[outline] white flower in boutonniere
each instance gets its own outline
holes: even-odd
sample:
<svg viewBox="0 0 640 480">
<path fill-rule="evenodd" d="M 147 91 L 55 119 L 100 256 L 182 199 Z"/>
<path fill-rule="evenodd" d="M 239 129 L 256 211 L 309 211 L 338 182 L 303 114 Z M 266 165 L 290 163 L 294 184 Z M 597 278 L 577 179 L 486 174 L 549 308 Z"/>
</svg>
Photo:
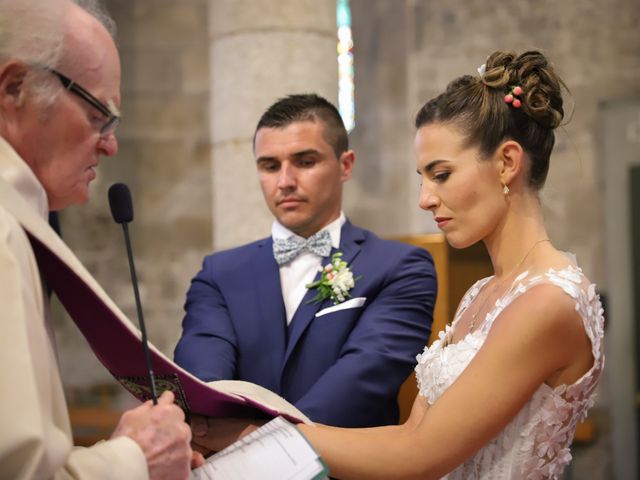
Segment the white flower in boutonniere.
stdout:
<svg viewBox="0 0 640 480">
<path fill-rule="evenodd" d="M 350 296 L 349 292 L 354 286 L 356 281 L 362 277 L 360 276 L 354 278 L 353 274 L 345 261 L 341 258 L 343 254 L 337 251 L 333 255 L 330 263 L 323 267 L 318 268 L 322 275 L 320 279 L 307 285 L 306 288 L 310 289 L 317 288 L 317 295 L 307 303 L 319 303 L 330 297 L 333 301 L 334 305 L 345 301 Z"/>
</svg>

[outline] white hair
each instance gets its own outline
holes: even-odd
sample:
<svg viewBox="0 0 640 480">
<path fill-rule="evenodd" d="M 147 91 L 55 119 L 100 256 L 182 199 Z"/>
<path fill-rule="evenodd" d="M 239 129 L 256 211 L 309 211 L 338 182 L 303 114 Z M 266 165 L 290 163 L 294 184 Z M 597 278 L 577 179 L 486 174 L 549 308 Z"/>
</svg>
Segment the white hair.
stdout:
<svg viewBox="0 0 640 480">
<path fill-rule="evenodd" d="M 20 60 L 33 67 L 24 82 L 40 104 L 44 107 L 52 104 L 60 92 L 56 80 L 47 70 L 56 68 L 62 58 L 64 50 L 64 18 L 65 10 L 68 6 L 67 0 L 0 0 L 0 64 L 13 59 Z M 98 0 L 72 0 L 99 21 L 113 37 L 115 33 L 115 23 L 102 7 Z"/>
<path fill-rule="evenodd" d="M 4 62 L 12 58 L 20 59 L 27 63 L 49 67 L 54 67 L 61 55 L 63 38 L 62 7 L 60 1 L 42 0 L 0 0 L 0 61 Z"/>
<path fill-rule="evenodd" d="M 103 6 L 100 0 L 73 0 L 75 4 L 76 4 L 87 12 L 102 24 L 109 33 L 115 40 L 116 32 L 116 26 L 115 22 Z"/>
</svg>

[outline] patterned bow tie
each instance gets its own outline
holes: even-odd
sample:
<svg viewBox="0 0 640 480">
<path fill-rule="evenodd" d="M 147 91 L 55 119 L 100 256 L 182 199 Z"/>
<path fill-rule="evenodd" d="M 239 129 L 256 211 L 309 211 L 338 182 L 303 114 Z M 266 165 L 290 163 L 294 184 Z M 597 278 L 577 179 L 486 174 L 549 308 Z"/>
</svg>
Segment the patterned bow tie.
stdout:
<svg viewBox="0 0 640 480">
<path fill-rule="evenodd" d="M 325 257 L 329 256 L 332 247 L 331 242 L 331 236 L 327 230 L 323 230 L 305 239 L 293 236 L 286 239 L 274 239 L 273 244 L 273 251 L 276 262 L 281 266 L 295 259 L 302 251 L 306 250 L 312 253 Z"/>
</svg>

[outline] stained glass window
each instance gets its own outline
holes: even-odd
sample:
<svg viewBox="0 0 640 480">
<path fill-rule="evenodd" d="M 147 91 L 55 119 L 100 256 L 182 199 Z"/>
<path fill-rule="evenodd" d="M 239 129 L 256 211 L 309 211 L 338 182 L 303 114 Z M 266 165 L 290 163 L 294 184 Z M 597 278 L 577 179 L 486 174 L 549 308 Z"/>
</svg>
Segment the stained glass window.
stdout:
<svg viewBox="0 0 640 480">
<path fill-rule="evenodd" d="M 355 125 L 354 79 L 354 69 L 353 42 L 351 28 L 351 12 L 349 0 L 337 0 L 337 29 L 338 42 L 337 46 L 339 74 L 338 95 L 338 107 L 344 123 L 348 131 L 351 131 Z"/>
</svg>

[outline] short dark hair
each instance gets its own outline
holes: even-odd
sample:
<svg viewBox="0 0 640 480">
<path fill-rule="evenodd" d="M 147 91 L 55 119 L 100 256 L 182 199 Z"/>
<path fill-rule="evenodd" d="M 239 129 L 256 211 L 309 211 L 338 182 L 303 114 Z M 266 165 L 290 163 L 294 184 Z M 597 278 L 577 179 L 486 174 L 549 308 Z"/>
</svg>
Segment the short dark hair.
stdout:
<svg viewBox="0 0 640 480">
<path fill-rule="evenodd" d="M 555 141 L 554 129 L 561 125 L 564 115 L 563 102 L 561 90 L 566 87 L 543 54 L 538 51 L 528 51 L 519 55 L 509 52 L 498 51 L 490 55 L 485 65 L 486 71 L 479 76 L 462 76 L 450 82 L 445 91 L 425 104 L 417 114 L 415 122 L 416 129 L 431 123 L 448 123 L 458 127 L 467 138 L 467 144 L 477 146 L 484 157 L 490 156 L 502 142 L 509 139 L 517 141 L 529 155 L 531 164 L 528 176 L 529 185 L 537 190 L 541 189 L 545 182 L 549 168 L 550 157 Z M 516 108 L 505 101 L 505 97 L 516 86 L 522 87 L 521 108 Z"/>
<path fill-rule="evenodd" d="M 293 94 L 280 99 L 270 106 L 263 114 L 257 124 L 254 135 L 254 146 L 255 144 L 255 136 L 261 128 L 284 128 L 293 123 L 305 121 L 322 122 L 324 126 L 324 138 L 332 147 L 338 160 L 343 153 L 349 149 L 348 134 L 341 117 L 336 107 L 324 98 L 316 94 Z"/>
</svg>

